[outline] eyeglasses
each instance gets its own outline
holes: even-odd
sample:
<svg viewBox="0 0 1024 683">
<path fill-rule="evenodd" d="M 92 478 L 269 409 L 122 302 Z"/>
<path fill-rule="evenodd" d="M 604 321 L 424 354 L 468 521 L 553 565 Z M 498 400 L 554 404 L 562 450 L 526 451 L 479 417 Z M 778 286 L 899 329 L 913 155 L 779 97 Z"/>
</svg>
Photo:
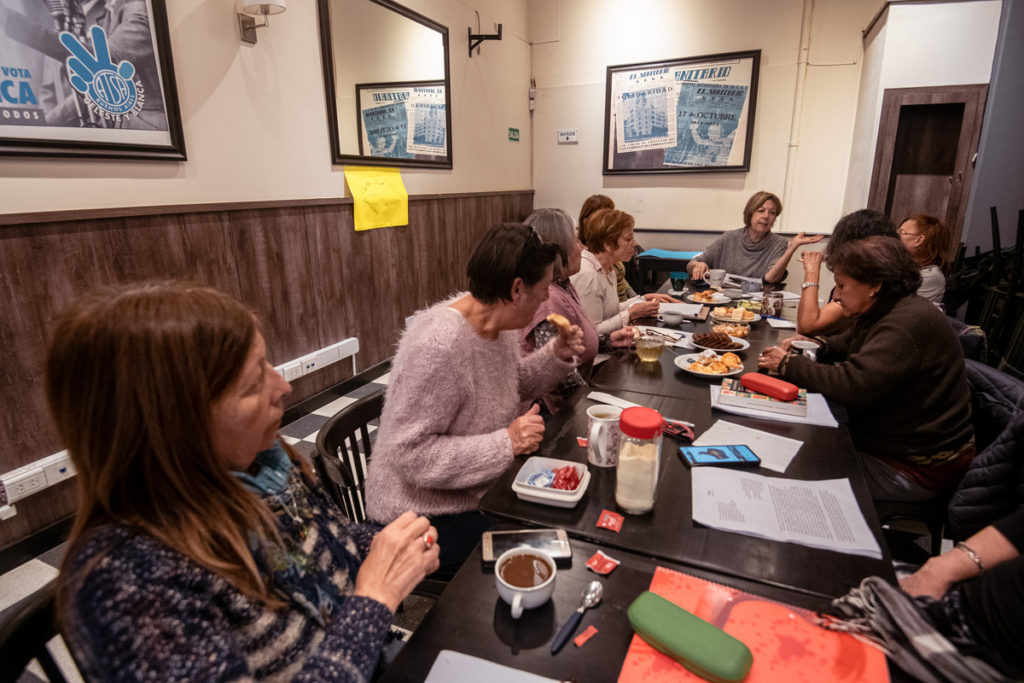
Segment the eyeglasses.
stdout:
<svg viewBox="0 0 1024 683">
<path fill-rule="evenodd" d="M 922 234 L 920 233 L 913 233 L 902 229 L 898 229 L 898 234 L 901 236 L 919 236 Z"/>
</svg>

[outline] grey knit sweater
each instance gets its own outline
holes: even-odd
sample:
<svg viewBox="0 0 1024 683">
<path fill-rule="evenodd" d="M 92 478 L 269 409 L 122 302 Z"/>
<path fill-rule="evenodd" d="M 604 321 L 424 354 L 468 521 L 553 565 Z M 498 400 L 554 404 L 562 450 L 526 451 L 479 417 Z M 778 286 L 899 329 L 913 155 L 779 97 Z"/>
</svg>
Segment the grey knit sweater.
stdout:
<svg viewBox="0 0 1024 683">
<path fill-rule="evenodd" d="M 724 233 L 700 254 L 691 260 L 707 263 L 709 268 L 725 269 L 728 273 L 749 277 L 762 278 L 787 250 L 788 244 L 787 239 L 777 234 L 770 233 L 757 243 L 749 240 L 746 227 Z"/>
<path fill-rule="evenodd" d="M 485 490 L 513 462 L 513 449 L 506 429 L 519 414 L 520 399 L 534 399 L 549 391 L 574 368 L 556 357 L 552 343 L 524 357 L 520 349 L 520 330 L 503 331 L 496 340 L 483 339 L 451 304 L 462 295 L 457 295 L 417 314 L 404 334 L 391 366 L 390 379 L 366 484 L 368 516 L 384 524 L 410 509 L 428 516 L 458 513 L 476 509 Z"/>
</svg>

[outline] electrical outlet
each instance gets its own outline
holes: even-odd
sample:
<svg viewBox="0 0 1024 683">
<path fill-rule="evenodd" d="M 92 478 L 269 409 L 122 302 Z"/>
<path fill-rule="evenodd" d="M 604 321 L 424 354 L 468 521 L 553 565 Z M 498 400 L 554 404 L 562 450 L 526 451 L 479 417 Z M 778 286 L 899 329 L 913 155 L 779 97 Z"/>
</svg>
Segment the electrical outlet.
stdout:
<svg viewBox="0 0 1024 683">
<path fill-rule="evenodd" d="M 9 478 L 5 477 L 3 481 L 7 495 L 8 503 L 13 503 L 30 495 L 47 486 L 47 480 L 44 471 L 40 468 L 34 468 Z"/>
<path fill-rule="evenodd" d="M 303 373 L 302 368 L 302 364 L 298 362 L 294 362 L 284 365 L 282 373 L 281 373 L 286 381 L 290 382 L 295 380 L 302 376 Z"/>
<path fill-rule="evenodd" d="M 51 464 L 43 468 L 46 479 L 47 485 L 52 485 L 70 478 L 76 475 L 76 471 L 73 464 L 69 458 L 62 459 L 62 461 Z"/>
</svg>

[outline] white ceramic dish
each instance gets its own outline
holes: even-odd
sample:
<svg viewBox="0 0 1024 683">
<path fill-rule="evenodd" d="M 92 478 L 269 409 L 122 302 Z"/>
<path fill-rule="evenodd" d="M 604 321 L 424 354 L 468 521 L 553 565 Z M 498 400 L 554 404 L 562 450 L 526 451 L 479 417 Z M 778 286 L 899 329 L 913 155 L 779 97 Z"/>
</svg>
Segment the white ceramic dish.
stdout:
<svg viewBox="0 0 1024 683">
<path fill-rule="evenodd" d="M 713 296 L 713 301 L 710 303 L 717 304 L 724 304 L 731 301 L 730 297 L 720 292 L 715 292 Z M 707 302 L 696 299 L 693 294 L 686 296 L 686 300 L 695 303 L 699 303 L 705 305 L 711 305 Z"/>
<path fill-rule="evenodd" d="M 636 327 L 643 333 L 650 331 L 660 334 L 671 336 L 675 338 L 675 342 L 670 342 L 666 340 L 666 346 L 673 346 L 681 348 L 694 348 L 690 343 L 690 338 L 692 337 L 692 333 L 667 328 L 647 326 L 640 325 Z"/>
<path fill-rule="evenodd" d="M 689 365 L 698 360 L 700 354 L 684 354 L 675 357 L 674 362 L 677 367 L 691 375 L 707 379 L 718 379 L 725 377 L 733 376 L 745 372 L 743 367 L 733 369 L 728 372 L 717 374 L 697 372 L 689 369 Z"/>
<path fill-rule="evenodd" d="M 699 344 L 692 336 L 689 342 L 696 348 L 706 350 L 711 350 L 719 354 L 727 352 L 738 352 L 743 351 L 749 348 L 750 344 L 747 340 L 733 336 L 728 337 L 734 342 L 740 344 L 739 347 L 726 349 L 709 347 Z"/>
<path fill-rule="evenodd" d="M 520 469 L 512 485 L 512 489 L 520 499 L 557 507 L 570 508 L 575 506 L 582 498 L 589 484 L 591 476 L 586 464 L 571 461 L 537 456 L 533 456 L 526 461 Z M 575 467 L 580 478 L 580 482 L 576 489 L 570 491 L 532 485 L 528 483 L 531 476 L 544 470 L 552 470 L 557 469 L 566 465 L 570 465 Z"/>
</svg>

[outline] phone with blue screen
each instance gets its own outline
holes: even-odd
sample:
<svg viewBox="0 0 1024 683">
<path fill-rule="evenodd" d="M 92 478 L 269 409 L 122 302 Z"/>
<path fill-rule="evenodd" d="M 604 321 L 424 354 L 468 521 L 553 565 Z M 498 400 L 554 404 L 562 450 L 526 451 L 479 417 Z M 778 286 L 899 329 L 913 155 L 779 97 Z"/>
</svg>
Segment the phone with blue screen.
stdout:
<svg viewBox="0 0 1024 683">
<path fill-rule="evenodd" d="M 741 444 L 737 445 L 683 446 L 679 448 L 680 456 L 689 467 L 705 466 L 755 465 L 760 463 L 760 459 L 748 446 Z"/>
</svg>

